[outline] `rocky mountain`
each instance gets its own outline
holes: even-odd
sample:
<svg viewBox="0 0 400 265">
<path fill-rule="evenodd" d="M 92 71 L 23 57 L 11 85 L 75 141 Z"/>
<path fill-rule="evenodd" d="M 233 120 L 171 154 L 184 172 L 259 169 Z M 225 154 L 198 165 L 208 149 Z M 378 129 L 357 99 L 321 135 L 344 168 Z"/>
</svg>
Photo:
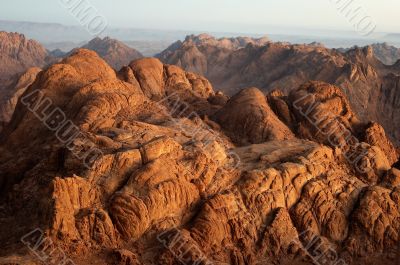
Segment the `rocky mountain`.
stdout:
<svg viewBox="0 0 400 265">
<path fill-rule="evenodd" d="M 352 107 L 363 121 L 374 120 L 382 124 L 396 144 L 400 144 L 400 135 L 397 129 L 400 125 L 400 93 L 397 82 L 400 74 L 400 69 L 397 65 L 391 66 L 385 65 L 375 57 L 373 47 L 353 48 L 345 52 L 328 48 L 318 44 L 303 45 L 275 42 L 268 42 L 263 46 L 251 44 L 239 49 L 232 49 L 222 48 L 210 41 L 204 43 L 193 41 L 193 37 L 188 37 L 186 41 L 162 53 L 159 58 L 165 63 L 178 65 L 184 69 L 203 75 L 208 78 L 215 88 L 229 95 L 233 95 L 242 89 L 249 87 L 259 87 L 265 94 L 275 89 L 281 89 L 287 95 L 291 91 L 309 80 L 318 80 L 337 85 L 342 88 L 349 99 Z"/>
<path fill-rule="evenodd" d="M 100 55 L 108 64 L 116 70 L 120 70 L 124 66 L 128 65 L 131 61 L 145 57 L 141 53 L 118 40 L 107 37 L 103 38 L 104 39 L 97 37 L 82 46 L 81 48 L 88 49 L 94 51 Z M 80 48 L 75 48 L 69 52 L 65 53 L 58 49 L 51 52 L 52 55 L 61 58 L 66 57 L 74 53 L 74 52 Z"/>
<path fill-rule="evenodd" d="M 186 37 L 184 43 L 178 41 L 177 43 L 172 45 L 171 48 L 176 47 L 178 43 L 182 46 L 187 43 L 190 43 L 199 46 L 208 45 L 226 49 L 237 49 L 242 48 L 250 44 L 261 46 L 266 44 L 270 41 L 268 37 L 257 38 L 243 37 L 233 37 L 229 38 L 225 37 L 221 38 L 216 38 L 211 35 L 207 34 L 202 34 L 198 35 L 191 35 Z"/>
<path fill-rule="evenodd" d="M 382 62 L 387 65 L 392 65 L 396 63 L 400 58 L 400 49 L 396 47 L 390 45 L 386 43 L 379 43 L 371 45 L 374 51 L 374 55 Z"/>
<path fill-rule="evenodd" d="M 97 36 L 81 48 L 83 48 L 92 50 L 96 52 L 111 66 L 118 71 L 123 66 L 128 65 L 131 61 L 136 59 L 143 58 L 142 54 L 136 50 L 127 46 L 126 44 L 117 40 L 106 37 L 102 39 Z"/>
<path fill-rule="evenodd" d="M 92 50 L 79 49 L 61 62 L 42 71 L 19 99 L 13 117 L 0 136 L 0 257 L 4 264 L 181 264 L 314 264 L 319 260 L 327 260 L 333 264 L 397 264 L 400 257 L 400 171 L 398 167 L 398 154 L 379 123 L 361 121 L 342 88 L 322 82 L 310 81 L 292 89 L 288 95 L 277 89 L 265 96 L 260 89 L 253 87 L 244 89 L 230 98 L 220 92 L 215 92 L 210 82 L 203 77 L 152 58 L 136 60 L 117 73 Z"/>
<path fill-rule="evenodd" d="M 20 75 L 32 67 L 44 67 L 48 62 L 48 53 L 44 47 L 36 41 L 27 39 L 24 35 L 16 33 L 11 33 L 0 31 L 0 83 L 1 85 L 6 82 L 15 77 L 15 75 Z"/>
<path fill-rule="evenodd" d="M 30 21 L 0 20 L 0 29 L 9 32 L 18 32 L 23 34 L 28 37 L 36 40 L 43 44 L 48 50 L 60 49 L 67 52 L 74 48 L 79 47 L 94 37 L 86 28 L 79 25 L 68 25 L 57 23 L 41 23 Z M 184 39 L 186 35 L 193 33 L 193 31 L 171 30 L 164 30 L 123 27 L 116 27 L 108 26 L 103 33 L 105 37 L 106 35 L 114 39 L 122 40 L 125 42 L 135 42 L 134 48 L 139 42 L 143 45 L 148 44 L 138 51 L 145 54 L 148 49 L 152 50 L 156 49 L 158 53 L 165 49 L 169 45 L 173 42 L 179 39 Z M 76 13 L 86 19 L 83 14 Z M 80 3 L 71 3 L 75 5 Z"/>
<path fill-rule="evenodd" d="M 392 65 L 396 63 L 400 58 L 400 49 L 385 42 L 383 43 L 377 43 L 370 45 L 372 48 L 374 52 L 374 56 L 379 60 L 386 65 Z M 336 49 L 339 51 L 345 53 L 352 49 L 354 49 L 358 47 L 354 47 L 352 48 L 342 48 Z"/>
<path fill-rule="evenodd" d="M 250 44 L 257 46 L 262 46 L 268 43 L 269 39 L 265 37 L 257 39 L 245 37 L 229 38 L 223 38 L 217 39 L 209 34 L 201 34 L 197 36 L 193 35 L 187 36 L 183 42 L 179 41 L 174 43 L 164 51 L 156 56 L 162 61 L 177 65 L 189 71 L 192 71 L 204 75 L 218 69 L 211 69 L 213 64 L 220 60 L 224 59 L 226 55 Z"/>
<path fill-rule="evenodd" d="M 39 69 L 56 61 L 56 59 L 48 53 L 46 49 L 39 43 L 33 40 L 27 39 L 24 35 L 16 33 L 11 33 L 0 31 L 0 107 L 0 132 L 5 123 L 6 123 L 10 120 L 19 96 L 23 93 L 26 88 L 35 80 L 36 74 L 41 70 Z"/>
</svg>

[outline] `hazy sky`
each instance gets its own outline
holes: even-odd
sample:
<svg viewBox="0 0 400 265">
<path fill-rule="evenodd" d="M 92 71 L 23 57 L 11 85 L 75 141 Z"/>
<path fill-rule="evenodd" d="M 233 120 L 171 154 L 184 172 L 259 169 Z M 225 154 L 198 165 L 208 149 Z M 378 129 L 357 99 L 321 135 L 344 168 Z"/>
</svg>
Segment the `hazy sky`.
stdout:
<svg viewBox="0 0 400 265">
<path fill-rule="evenodd" d="M 222 31 L 257 33 L 268 33 L 271 26 L 278 26 L 304 28 L 353 30 L 352 24 L 336 9 L 336 2 L 343 2 L 351 0 L 139 0 L 84 0 L 91 2 L 107 19 L 110 26 L 141 28 L 187 30 Z M 60 0 L 17 0 L 7 1 L 3 0 L 0 9 L 0 20 L 19 20 L 41 22 L 56 22 L 66 24 L 76 24 L 74 17 L 60 4 Z M 381 32 L 400 32 L 400 22 L 398 18 L 400 10 L 400 0 L 353 0 L 353 6 L 360 6 L 365 13 L 373 18 L 377 26 L 376 31 Z"/>
</svg>

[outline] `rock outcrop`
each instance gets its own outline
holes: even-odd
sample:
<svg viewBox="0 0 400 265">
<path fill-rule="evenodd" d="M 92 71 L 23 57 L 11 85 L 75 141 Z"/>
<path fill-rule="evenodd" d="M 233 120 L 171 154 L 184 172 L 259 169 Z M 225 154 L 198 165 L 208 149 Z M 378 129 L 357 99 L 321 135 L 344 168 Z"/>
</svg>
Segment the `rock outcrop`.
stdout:
<svg viewBox="0 0 400 265">
<path fill-rule="evenodd" d="M 297 121 L 296 127 L 297 132 L 302 138 L 306 138 L 333 147 L 336 145 L 346 145 L 345 140 L 351 135 L 357 135 L 357 127 L 361 126 L 356 115 L 351 109 L 349 102 L 340 88 L 321 82 L 309 82 L 292 91 L 289 96 L 289 102 Z"/>
<path fill-rule="evenodd" d="M 381 125 L 376 123 L 371 123 L 367 128 L 364 133 L 364 137 L 363 141 L 372 145 L 380 147 L 381 149 L 386 155 L 391 165 L 392 165 L 398 161 L 399 155 L 395 148 L 393 144 L 388 138 L 385 132 L 385 131 Z"/>
<path fill-rule="evenodd" d="M 205 78 L 153 59 L 143 59 L 132 62 L 117 73 L 93 51 L 78 49 L 70 56 L 42 71 L 19 99 L 14 114 L 0 136 L 0 255 L 4 262 L 17 264 L 47 262 L 83 264 L 276 264 L 281 262 L 311 264 L 322 258 L 332 260 L 336 264 L 386 264 L 397 264 L 399 237 L 399 171 L 388 163 L 395 159 L 391 143 L 380 125 L 359 122 L 344 93 L 338 87 L 314 81 L 301 86 L 287 98 L 277 91 L 266 97 L 258 88 L 247 88 L 229 99 L 221 93 L 216 93 Z M 311 104 L 303 99 L 306 92 L 322 102 L 312 115 L 318 118 L 325 112 L 330 112 L 325 120 L 338 119 L 358 142 L 335 146 L 318 133 L 294 106 L 296 102 L 305 108 Z M 359 159 L 352 163 L 344 155 L 351 150 Z"/>
<path fill-rule="evenodd" d="M 247 144 L 251 143 L 256 144 L 268 141 L 277 140 L 287 140 L 295 138 L 293 134 L 278 118 L 267 103 L 266 98 L 262 92 L 256 88 L 250 88 L 243 90 L 228 101 L 227 104 L 214 115 L 213 119 L 224 128 L 233 141 L 239 144 Z"/>
</svg>

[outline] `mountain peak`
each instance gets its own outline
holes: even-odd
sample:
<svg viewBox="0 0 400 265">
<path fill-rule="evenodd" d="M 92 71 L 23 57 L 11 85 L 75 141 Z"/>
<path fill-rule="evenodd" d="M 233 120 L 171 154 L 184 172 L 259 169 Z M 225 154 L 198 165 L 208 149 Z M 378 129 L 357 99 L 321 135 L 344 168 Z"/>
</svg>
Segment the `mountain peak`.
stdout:
<svg viewBox="0 0 400 265">
<path fill-rule="evenodd" d="M 143 57 L 143 55 L 135 49 L 131 48 L 119 40 L 113 39 L 109 37 L 104 37 L 102 40 L 100 37 L 96 37 L 83 46 L 81 47 L 83 48 L 92 50 L 96 52 L 111 65 L 114 69 L 119 70 L 122 66 L 126 66 L 132 61 Z"/>
<path fill-rule="evenodd" d="M 28 39 L 22 34 L 10 32 L 0 31 L 0 53 L 2 57 L 0 67 L 0 81 L 6 80 L 16 74 L 20 74 L 24 72 L 31 67 L 42 67 L 46 65 L 47 61 L 46 61 L 48 54 L 45 48 L 39 43 L 34 40 Z"/>
<path fill-rule="evenodd" d="M 198 35 L 190 35 L 185 38 L 184 44 L 189 45 L 191 44 L 196 45 L 202 45 L 206 46 L 206 45 L 229 49 L 237 49 L 242 48 L 250 44 L 261 46 L 266 44 L 270 42 L 269 38 L 266 35 L 260 38 L 240 37 L 232 37 L 228 38 L 228 37 L 217 38 L 207 33 L 205 33 Z"/>
</svg>

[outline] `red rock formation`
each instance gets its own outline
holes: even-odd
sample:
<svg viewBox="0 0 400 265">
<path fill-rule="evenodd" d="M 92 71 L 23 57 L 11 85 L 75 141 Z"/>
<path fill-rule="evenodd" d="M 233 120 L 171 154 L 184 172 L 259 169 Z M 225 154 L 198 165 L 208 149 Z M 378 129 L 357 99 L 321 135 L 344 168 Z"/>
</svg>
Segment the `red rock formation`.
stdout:
<svg viewBox="0 0 400 265">
<path fill-rule="evenodd" d="M 361 126 L 356 115 L 352 110 L 346 97 L 340 88 L 321 82 L 309 82 L 290 92 L 289 103 L 298 122 L 292 127 L 296 126 L 297 133 L 302 137 L 333 147 L 341 145 L 348 145 L 345 142 L 349 135 L 357 135 L 357 127 Z"/>
<path fill-rule="evenodd" d="M 370 144 L 370 145 L 374 145 L 380 147 L 384 152 L 388 158 L 389 161 L 391 165 L 398 161 L 399 157 L 399 155 L 391 141 L 387 138 L 386 134 L 383 128 L 380 124 L 375 123 L 371 123 L 368 127 L 365 132 L 365 135 L 363 141 Z"/>
<path fill-rule="evenodd" d="M 345 96 L 337 87 L 321 83 L 308 83 L 286 98 L 276 92 L 269 96 L 282 99 L 280 109 L 285 109 L 292 132 L 274 113 L 264 95 L 256 88 L 245 89 L 227 101 L 221 93 L 215 93 L 207 80 L 174 66 L 166 65 L 155 59 L 139 60 L 122 69 L 118 74 L 94 52 L 82 49 L 62 61 L 39 73 L 35 81 L 20 98 L 11 121 L 0 136 L 0 255 L 5 263 L 38 263 L 38 256 L 27 249 L 38 244 L 41 256 L 48 254 L 54 261 L 63 257 L 47 251 L 56 248 L 76 264 L 222 264 L 275 264 L 282 262 L 312 264 L 318 253 L 328 253 L 349 264 L 397 264 L 391 253 L 400 242 L 398 170 L 389 166 L 388 158 L 393 159 L 390 141 L 383 138 L 385 132 L 378 126 L 360 126 Z M 336 115 L 360 143 L 337 147 L 328 144 L 291 106 L 303 95 L 306 91 L 322 102 L 320 109 Z M 360 156 L 362 163 L 350 163 L 344 159 L 343 150 L 368 151 Z M 51 248 L 43 248 L 31 231 L 42 232 Z M 66 130 L 65 122 L 76 124 Z M 244 140 L 239 147 L 232 140 Z M 70 136 L 73 129 L 80 134 Z M 299 123 L 305 130 L 298 130 Z M 43 262 L 50 262 L 45 255 Z"/>
<path fill-rule="evenodd" d="M 279 120 L 269 106 L 263 93 L 256 88 L 248 88 L 250 89 L 245 89 L 230 99 L 226 105 L 214 115 L 213 119 L 224 128 L 233 141 L 240 144 L 259 143 L 275 140 L 284 140 L 293 139 L 294 137 L 293 133 Z"/>
<path fill-rule="evenodd" d="M 47 63 L 46 58 L 48 55 L 46 49 L 37 42 L 33 40 L 26 39 L 24 35 L 16 33 L 8 33 L 0 30 L 0 80 L 1 84 L 18 74 L 22 74 L 30 68 L 33 67 L 44 67 Z"/>
</svg>

